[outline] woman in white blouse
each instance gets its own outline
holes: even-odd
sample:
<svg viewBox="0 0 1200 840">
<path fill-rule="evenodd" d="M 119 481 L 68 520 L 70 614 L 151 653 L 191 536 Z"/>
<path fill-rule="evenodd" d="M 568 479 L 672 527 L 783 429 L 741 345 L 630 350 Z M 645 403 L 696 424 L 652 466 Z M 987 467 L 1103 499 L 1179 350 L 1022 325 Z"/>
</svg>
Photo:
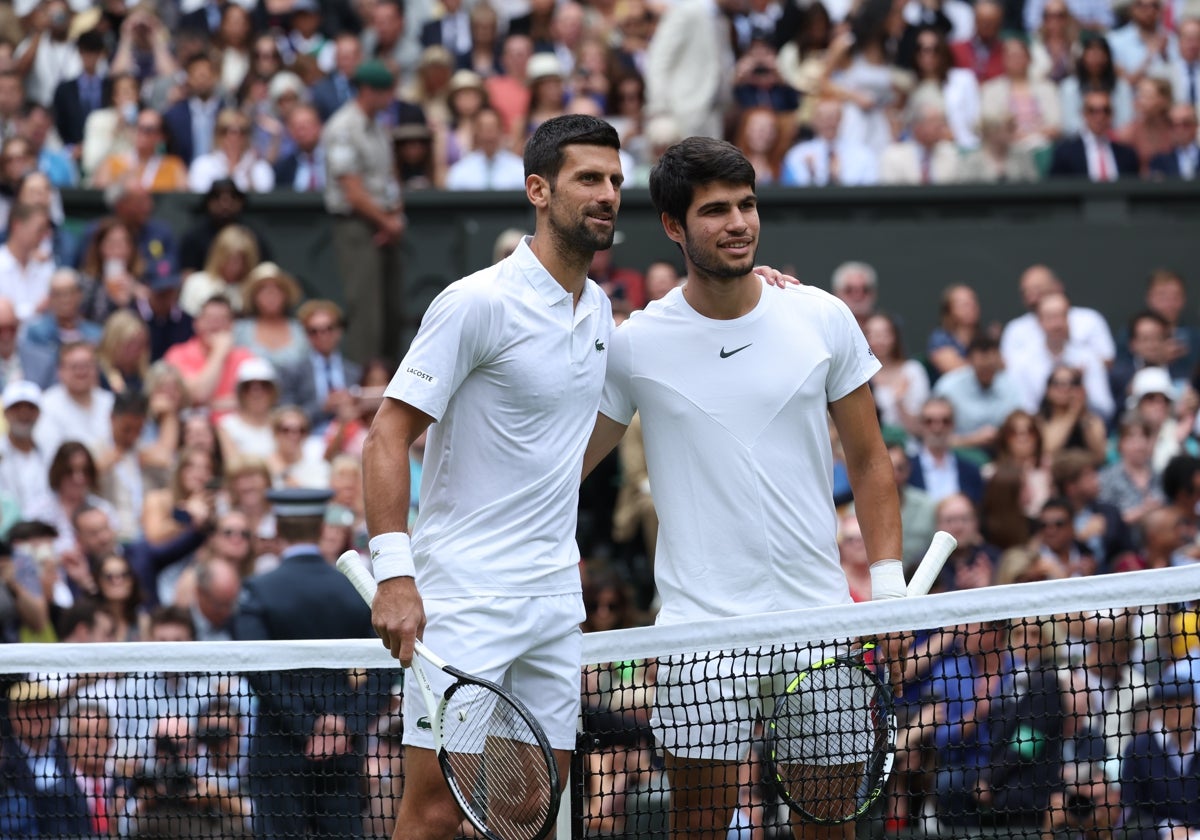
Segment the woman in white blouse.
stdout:
<svg viewBox="0 0 1200 840">
<path fill-rule="evenodd" d="M 920 362 L 906 357 L 897 324 L 891 316 L 878 312 L 864 323 L 864 334 L 871 350 L 883 367 L 870 381 L 882 424 L 903 428 L 912 435 L 918 431 L 920 410 L 930 393 L 930 384 L 927 372 Z"/>
<path fill-rule="evenodd" d="M 109 155 L 133 151 L 139 105 L 138 81 L 131 75 L 118 75 L 110 80 L 111 100 L 107 106 L 91 112 L 85 121 L 81 158 L 81 168 L 85 176 L 89 176 Z"/>
<path fill-rule="evenodd" d="M 189 190 L 196 193 L 206 193 L 215 181 L 229 177 L 245 192 L 265 193 L 273 190 L 275 181 L 273 167 L 254 152 L 249 142 L 250 122 L 246 116 L 233 109 L 223 109 L 217 116 L 213 151 L 194 160 L 189 169 Z"/>
</svg>

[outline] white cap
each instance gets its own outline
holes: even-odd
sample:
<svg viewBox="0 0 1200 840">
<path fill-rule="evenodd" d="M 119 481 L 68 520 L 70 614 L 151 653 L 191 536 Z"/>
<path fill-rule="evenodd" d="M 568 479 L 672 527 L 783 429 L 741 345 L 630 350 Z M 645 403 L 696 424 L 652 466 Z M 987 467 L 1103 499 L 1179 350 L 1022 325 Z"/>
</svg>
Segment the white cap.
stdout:
<svg viewBox="0 0 1200 840">
<path fill-rule="evenodd" d="M 240 385 L 250 382 L 266 382 L 277 384 L 278 378 L 274 367 L 267 361 L 261 358 L 253 357 L 245 360 L 238 366 L 236 384 Z"/>
<path fill-rule="evenodd" d="M 16 380 L 7 384 L 0 396 L 0 400 L 5 410 L 19 403 L 29 403 L 40 409 L 42 390 L 36 383 L 26 380 Z"/>
<path fill-rule="evenodd" d="M 541 52 L 532 54 L 526 64 L 526 75 L 528 82 L 533 82 L 542 78 L 555 77 L 564 78 L 562 65 L 557 56 L 552 53 Z"/>
<path fill-rule="evenodd" d="M 1135 409 L 1143 397 L 1154 394 L 1162 394 L 1172 401 L 1175 399 L 1175 388 L 1167 369 L 1160 367 L 1147 367 L 1138 371 L 1132 379 L 1129 396 L 1126 405 L 1127 409 Z"/>
<path fill-rule="evenodd" d="M 271 79 L 268 86 L 268 96 L 270 101 L 274 102 L 286 93 L 292 93 L 301 99 L 305 98 L 307 90 L 301 78 L 297 75 L 289 71 L 279 71 Z"/>
</svg>

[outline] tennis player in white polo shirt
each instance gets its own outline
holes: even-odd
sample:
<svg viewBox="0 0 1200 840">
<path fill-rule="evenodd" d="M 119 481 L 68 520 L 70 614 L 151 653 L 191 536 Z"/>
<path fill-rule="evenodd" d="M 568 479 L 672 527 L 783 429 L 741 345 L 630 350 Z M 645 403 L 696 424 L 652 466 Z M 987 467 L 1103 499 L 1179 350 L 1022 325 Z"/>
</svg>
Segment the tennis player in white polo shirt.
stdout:
<svg viewBox="0 0 1200 840">
<path fill-rule="evenodd" d="M 898 494 L 867 381 L 880 368 L 852 314 L 838 298 L 809 286 L 776 288 L 753 272 L 759 232 L 754 169 L 734 145 L 695 136 L 667 150 L 651 174 L 651 194 L 668 237 L 681 246 L 689 272 L 685 284 L 633 316 L 613 333 L 601 410 L 585 458 L 585 475 L 616 445 L 636 410 L 641 414 L 649 474 L 660 525 L 654 574 L 661 599 L 660 624 L 851 602 L 837 547 L 828 412 L 841 438 L 871 567 L 874 598 L 904 596 Z M 753 662 L 752 655 L 725 674 L 691 674 L 691 667 L 659 662 L 654 724 L 671 782 L 672 836 L 724 837 L 737 801 L 737 764 L 748 750 L 756 719 L 769 715 L 780 667 Z M 852 837 L 852 827 L 796 824 L 797 837 L 822 838 Z"/>
<path fill-rule="evenodd" d="M 392 653 L 407 666 L 417 635 L 459 669 L 510 686 L 544 726 L 565 780 L 580 707 L 581 622 L 584 617 L 575 530 L 582 458 L 602 391 L 613 321 L 608 298 L 586 275 L 593 253 L 612 246 L 623 178 L 615 129 L 595 117 L 573 115 L 546 120 L 528 142 L 524 156 L 527 197 L 536 209 L 536 232 L 500 263 L 453 283 L 435 299 L 385 395 L 364 447 L 366 515 L 378 592 L 373 605 L 373 624 Z M 394 840 L 450 840 L 462 818 L 440 772 L 419 691 L 405 692 L 406 783 L 397 818 Z M 420 494 L 420 512 L 409 540 L 409 446 L 429 426 Z M 442 673 L 428 670 L 437 692 Z"/>
</svg>

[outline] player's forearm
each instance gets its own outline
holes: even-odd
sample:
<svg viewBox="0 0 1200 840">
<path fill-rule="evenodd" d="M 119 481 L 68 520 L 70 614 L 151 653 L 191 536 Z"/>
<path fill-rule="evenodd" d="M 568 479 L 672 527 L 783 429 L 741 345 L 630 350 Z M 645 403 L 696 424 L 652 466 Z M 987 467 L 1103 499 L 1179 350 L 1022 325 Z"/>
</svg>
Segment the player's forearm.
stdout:
<svg viewBox="0 0 1200 840">
<path fill-rule="evenodd" d="M 848 474 L 854 497 L 856 510 L 860 512 L 859 521 L 869 558 L 872 563 L 886 559 L 897 559 L 902 557 L 902 532 L 900 514 L 899 498 L 890 461 L 884 450 L 884 458 L 874 459 L 862 464 L 847 463 Z"/>
</svg>

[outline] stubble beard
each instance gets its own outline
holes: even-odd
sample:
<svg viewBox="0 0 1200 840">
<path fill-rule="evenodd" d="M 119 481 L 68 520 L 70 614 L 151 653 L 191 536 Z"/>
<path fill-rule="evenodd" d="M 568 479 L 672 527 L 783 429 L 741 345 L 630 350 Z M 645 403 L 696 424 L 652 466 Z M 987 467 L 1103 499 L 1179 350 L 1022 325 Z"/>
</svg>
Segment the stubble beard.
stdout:
<svg viewBox="0 0 1200 840">
<path fill-rule="evenodd" d="M 754 267 L 757 251 L 757 243 L 754 252 L 743 260 L 731 263 L 721 259 L 717 248 L 705 249 L 699 246 L 685 231 L 684 249 L 689 261 L 700 274 L 711 279 L 722 281 L 732 281 L 749 274 Z"/>
<path fill-rule="evenodd" d="M 580 216 L 576 219 L 566 219 L 552 209 L 549 216 L 551 235 L 562 250 L 568 253 L 590 259 L 595 252 L 606 250 L 612 247 L 615 233 L 615 225 L 606 231 L 596 232 L 588 227 L 586 216 L 587 207 L 579 210 Z M 615 210 L 612 214 L 615 220 Z"/>
</svg>

